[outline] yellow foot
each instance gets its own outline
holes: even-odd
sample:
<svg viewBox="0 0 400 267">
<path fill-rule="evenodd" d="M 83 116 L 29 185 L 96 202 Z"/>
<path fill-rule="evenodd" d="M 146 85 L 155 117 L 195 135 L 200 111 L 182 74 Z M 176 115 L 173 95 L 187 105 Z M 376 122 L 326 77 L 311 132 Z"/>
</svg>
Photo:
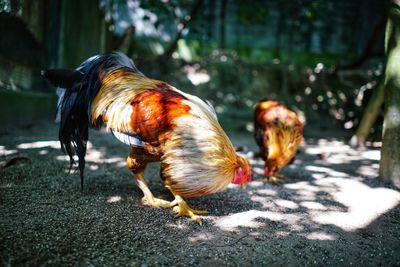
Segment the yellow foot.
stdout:
<svg viewBox="0 0 400 267">
<path fill-rule="evenodd" d="M 275 185 L 279 185 L 283 180 L 283 179 L 287 178 L 285 176 L 281 174 L 276 174 L 278 175 L 266 177 L 265 179 L 266 181 L 271 183 Z"/>
<path fill-rule="evenodd" d="M 167 208 L 171 207 L 171 202 L 167 201 L 162 199 L 156 198 L 152 195 L 145 195 L 142 199 L 142 204 L 150 206 L 157 208 Z"/>
<path fill-rule="evenodd" d="M 174 207 L 174 211 L 177 213 L 175 217 L 187 216 L 191 218 L 193 220 L 199 223 L 201 222 L 200 217 L 195 214 L 205 214 L 208 212 L 204 210 L 197 210 L 190 208 L 186 202 L 179 196 L 176 196 L 174 201 L 170 203 L 172 204 L 170 205 L 179 205 Z"/>
</svg>

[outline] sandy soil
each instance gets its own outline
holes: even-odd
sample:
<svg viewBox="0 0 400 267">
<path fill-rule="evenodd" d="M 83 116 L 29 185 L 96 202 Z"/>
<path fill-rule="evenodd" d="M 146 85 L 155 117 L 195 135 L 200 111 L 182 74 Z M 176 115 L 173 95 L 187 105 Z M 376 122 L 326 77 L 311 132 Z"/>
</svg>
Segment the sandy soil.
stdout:
<svg viewBox="0 0 400 267">
<path fill-rule="evenodd" d="M 59 149 L 57 138 L 57 125 L 42 123 L 34 125 L 27 125 L 20 129 L 0 129 L 0 238 L 1 266 L 35 265 L 158 266 L 187 266 L 191 265 L 212 266 L 386 266 L 400 265 L 400 192 L 377 179 L 379 159 L 379 147 L 371 147 L 358 151 L 351 149 L 339 138 L 306 138 L 301 151 L 292 165 L 286 167 L 282 172 L 288 177 L 279 187 L 262 181 L 262 162 L 251 157 L 256 148 L 250 134 L 233 136 L 234 145 L 244 146 L 254 168 L 255 177 L 244 193 L 239 186 L 231 186 L 224 192 L 209 196 L 188 200 L 189 204 L 195 209 L 206 209 L 209 213 L 203 217 L 201 226 L 187 218 L 175 219 L 172 211 L 168 209 L 154 209 L 141 205 L 140 200 L 142 196 L 124 162 L 130 149 L 116 140 L 108 133 L 93 131 L 87 161 L 85 189 L 81 194 L 78 173 L 67 175 L 68 161 Z M 158 164 L 154 165 L 145 173 L 154 194 L 168 199 L 172 199 L 158 177 Z"/>
</svg>

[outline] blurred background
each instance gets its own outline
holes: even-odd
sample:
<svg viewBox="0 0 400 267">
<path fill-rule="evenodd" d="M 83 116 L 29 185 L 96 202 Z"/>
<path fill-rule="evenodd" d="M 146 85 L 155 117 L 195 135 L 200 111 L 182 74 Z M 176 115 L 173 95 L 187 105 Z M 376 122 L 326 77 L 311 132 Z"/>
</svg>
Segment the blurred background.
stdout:
<svg viewBox="0 0 400 267">
<path fill-rule="evenodd" d="M 284 1 L 262 0 L 253 1 L 227 0 L 156 0 L 0 0 L 0 102 L 2 113 L 0 120 L 9 121 L 12 112 L 12 123 L 23 122 L 35 116 L 43 119 L 43 112 L 50 118 L 54 117 L 56 102 L 55 89 L 40 77 L 40 70 L 48 68 L 75 68 L 85 59 L 95 54 L 119 50 L 131 57 L 141 71 L 150 77 L 163 80 L 180 89 L 211 101 L 215 107 L 223 127 L 228 131 L 253 132 L 252 110 L 256 102 L 263 98 L 275 99 L 295 110 L 306 124 L 306 134 L 332 134 L 332 129 L 339 130 L 348 139 L 355 134 L 369 101 L 375 98 L 374 119 L 368 119 L 363 131 L 359 129 L 359 139 L 380 140 L 382 127 L 381 103 L 384 97 L 378 90 L 383 71 L 385 58 L 384 54 L 385 8 L 382 0 L 292 0 Z"/>
</svg>

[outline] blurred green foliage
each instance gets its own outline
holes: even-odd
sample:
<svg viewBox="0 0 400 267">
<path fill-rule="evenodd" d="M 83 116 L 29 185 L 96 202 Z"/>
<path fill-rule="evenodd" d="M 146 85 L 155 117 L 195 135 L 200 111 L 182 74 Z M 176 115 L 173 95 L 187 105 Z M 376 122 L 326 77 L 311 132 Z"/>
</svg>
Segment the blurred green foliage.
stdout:
<svg viewBox="0 0 400 267">
<path fill-rule="evenodd" d="M 381 78 L 384 58 L 379 52 L 381 43 L 377 42 L 372 55 L 362 68 L 337 72 L 333 71 L 336 65 L 353 62 L 362 53 L 373 27 L 382 14 L 378 0 L 372 0 L 367 3 L 360 0 L 350 1 L 341 0 L 324 2 L 315 0 L 282 1 L 256 0 L 250 4 L 246 1 L 223 1 L 203 0 L 201 7 L 193 17 L 189 16 L 199 0 L 138 1 L 128 0 L 94 0 L 83 2 L 76 0 L 58 0 L 53 2 L 52 8 L 48 8 L 43 1 L 14 0 L 0 0 L 0 12 L 13 14 L 18 22 L 10 24 L 23 26 L 35 34 L 26 33 L 21 37 L 8 26 L 0 25 L 9 38 L 3 42 L 3 54 L 11 59 L 14 54 L 41 66 L 50 62 L 58 67 L 66 67 L 62 58 L 70 59 L 74 62 L 80 62 L 100 49 L 99 53 L 108 53 L 117 48 L 128 54 L 146 75 L 163 80 L 183 90 L 209 100 L 213 103 L 224 127 L 230 130 L 252 131 L 252 110 L 257 101 L 264 98 L 278 100 L 295 110 L 307 123 L 324 127 L 335 125 L 352 131 L 357 125 L 370 94 Z M 22 69 L 19 65 L 11 67 L 0 63 L 0 86 L 12 84 L 9 88 L 18 89 L 18 85 L 12 85 L 26 77 L 29 82 L 34 74 L 25 75 L 25 68 L 16 75 L 9 74 Z M 37 48 L 27 49 L 17 48 L 22 44 L 26 46 L 33 42 L 23 40 L 38 38 Z M 176 40 L 177 45 L 170 57 L 163 56 Z M 43 19 L 31 19 L 35 11 L 40 11 Z M 40 55 L 41 47 L 48 49 L 47 55 Z M 132 29 L 129 35 L 127 29 Z"/>
<path fill-rule="evenodd" d="M 137 56 L 138 67 L 149 76 L 166 81 L 176 87 L 205 99 L 210 100 L 217 112 L 222 125 L 229 131 L 252 131 L 252 114 L 254 106 L 259 100 L 266 98 L 277 100 L 295 110 L 308 125 L 313 125 L 310 130 L 322 130 L 335 127 L 347 130 L 350 135 L 358 124 L 371 93 L 381 79 L 383 64 L 380 58 L 371 61 L 365 69 L 335 72 L 334 68 L 337 58 L 331 55 L 302 53 L 298 53 L 290 57 L 283 51 L 278 52 L 271 50 L 254 50 L 249 49 L 221 50 L 211 46 L 208 55 L 200 53 L 197 42 L 182 42 L 181 46 L 185 46 L 185 52 L 191 55 L 182 55 L 179 47 L 177 58 L 168 63 L 167 68 L 160 68 L 157 62 L 142 54 Z M 377 124 L 377 128 L 371 130 L 376 132 L 375 138 L 379 139 L 381 126 Z M 202 47 L 203 53 L 206 48 Z"/>
</svg>

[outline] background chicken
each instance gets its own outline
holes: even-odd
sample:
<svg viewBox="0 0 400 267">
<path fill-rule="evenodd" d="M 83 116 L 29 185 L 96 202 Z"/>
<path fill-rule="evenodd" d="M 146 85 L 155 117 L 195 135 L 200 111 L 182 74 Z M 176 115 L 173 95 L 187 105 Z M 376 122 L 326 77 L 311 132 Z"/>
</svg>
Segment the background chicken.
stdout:
<svg viewBox="0 0 400 267">
<path fill-rule="evenodd" d="M 268 180 L 274 183 L 278 183 L 284 177 L 278 173 L 295 155 L 303 139 L 303 125 L 300 121 L 295 113 L 284 106 L 275 101 L 262 100 L 256 105 L 254 113 L 255 135 L 256 142 L 260 148 L 260 154 L 265 162 L 265 167 L 264 174 Z"/>
<path fill-rule="evenodd" d="M 208 104 L 196 97 L 185 93 L 164 82 L 147 78 L 139 71 L 128 57 L 119 53 L 108 55 L 98 55 L 88 59 L 75 70 L 48 70 L 42 74 L 56 86 L 61 86 L 67 88 L 59 105 L 61 116 L 59 138 L 63 149 L 69 156 L 73 165 L 73 154 L 78 154 L 82 185 L 89 126 L 99 126 L 104 123 L 117 139 L 131 146 L 131 151 L 127 159 L 127 166 L 133 173 L 140 188 L 144 194 L 143 203 L 155 207 L 179 207 L 177 216 L 186 215 L 197 221 L 201 219 L 195 215 L 205 212 L 191 209 L 183 199 L 215 193 L 225 189 L 231 183 L 243 185 L 251 180 L 251 170 L 248 163 L 243 157 L 236 155 L 233 146 L 218 122 L 214 109 Z M 161 161 L 161 179 L 176 199 L 170 201 L 154 198 L 144 179 L 143 173 L 148 163 Z"/>
</svg>

